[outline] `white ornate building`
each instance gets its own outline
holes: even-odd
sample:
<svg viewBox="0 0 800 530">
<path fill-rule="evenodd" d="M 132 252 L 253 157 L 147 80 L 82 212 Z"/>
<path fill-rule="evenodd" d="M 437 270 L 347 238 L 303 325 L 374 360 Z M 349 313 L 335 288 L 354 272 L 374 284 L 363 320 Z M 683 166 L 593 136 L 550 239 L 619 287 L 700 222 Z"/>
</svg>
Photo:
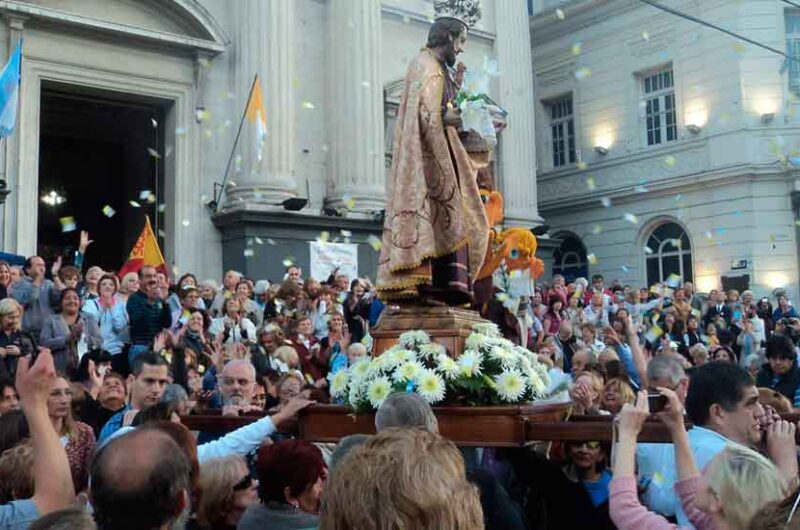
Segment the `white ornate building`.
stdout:
<svg viewBox="0 0 800 530">
<path fill-rule="evenodd" d="M 11 190 L 0 217 L 0 249 L 24 255 L 49 252 L 75 242 L 75 232 L 59 233 L 73 219 L 78 228 L 89 229 L 96 241 L 88 260 L 110 268 L 118 267 L 141 229 L 145 212 L 153 217 L 168 262 L 181 271 L 190 269 L 203 277 L 219 277 L 223 268 L 236 268 L 252 276 L 279 278 L 288 255 L 304 266 L 308 259 L 308 244 L 323 231 L 349 230 L 359 247 L 360 273 L 374 275 L 377 254 L 366 242 L 369 234 L 379 234 L 386 170 L 385 109 L 389 115 L 408 61 L 424 45 L 432 14 L 432 0 L 0 0 L 0 57 L 5 57 L 24 38 L 19 121 L 15 135 L 0 145 L 0 169 Z M 497 57 L 502 74 L 495 85 L 496 99 L 512 113 L 498 157 L 498 179 L 507 198 L 507 216 L 513 224 L 531 226 L 537 222 L 532 78 L 528 10 L 525 0 L 482 0 L 484 20 L 469 36 L 465 63 L 479 67 L 485 56 Z M 235 150 L 232 146 L 255 74 L 260 76 L 266 108 L 268 134 L 259 166 L 254 142 L 245 133 Z M 230 162 L 229 185 L 215 214 L 209 207 Z M 308 198 L 305 208 L 295 212 L 284 210 L 284 199 Z M 62 205 L 45 204 L 40 198 L 51 191 L 67 199 Z M 353 209 L 342 218 L 324 215 L 345 205 Z"/>
<path fill-rule="evenodd" d="M 688 20 L 658 10 L 638 0 L 536 1 L 531 25 L 536 105 L 539 212 L 563 246 L 555 255 L 554 267 L 570 274 L 603 273 L 608 281 L 617 277 L 624 283 L 643 286 L 676 274 L 695 281 L 702 292 L 722 284 L 737 286 L 745 280 L 761 295 L 782 286 L 798 297 L 798 226 L 796 222 L 800 199 L 800 172 L 785 159 L 800 152 L 800 120 L 796 90 L 800 85 L 800 62 L 784 64 L 783 57 Z M 800 51 L 800 12 L 786 3 L 769 0 L 664 0 L 659 3 L 732 30 L 778 50 Z"/>
</svg>

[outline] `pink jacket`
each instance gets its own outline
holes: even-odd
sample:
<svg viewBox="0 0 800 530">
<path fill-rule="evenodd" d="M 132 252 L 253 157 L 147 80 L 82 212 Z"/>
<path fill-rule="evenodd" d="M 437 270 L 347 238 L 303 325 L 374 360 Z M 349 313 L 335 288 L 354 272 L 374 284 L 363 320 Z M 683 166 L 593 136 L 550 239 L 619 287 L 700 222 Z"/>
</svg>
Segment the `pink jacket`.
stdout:
<svg viewBox="0 0 800 530">
<path fill-rule="evenodd" d="M 635 477 L 621 477 L 612 479 L 610 486 L 610 505 L 609 509 L 611 518 L 619 530 L 682 530 L 687 529 L 671 523 L 662 516 L 650 511 L 639 502 Z M 676 492 L 687 516 L 697 530 L 715 530 L 715 526 L 709 516 L 697 508 L 694 504 L 694 500 L 697 493 L 703 485 L 705 479 L 701 476 L 676 482 L 674 486 Z"/>
</svg>

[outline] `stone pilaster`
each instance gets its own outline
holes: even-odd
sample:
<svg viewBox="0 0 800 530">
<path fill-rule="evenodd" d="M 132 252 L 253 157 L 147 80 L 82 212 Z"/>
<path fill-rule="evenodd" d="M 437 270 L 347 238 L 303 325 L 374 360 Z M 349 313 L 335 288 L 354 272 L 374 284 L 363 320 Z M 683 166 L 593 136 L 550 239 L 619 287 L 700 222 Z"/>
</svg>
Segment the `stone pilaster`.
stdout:
<svg viewBox="0 0 800 530">
<path fill-rule="evenodd" d="M 329 7 L 329 81 L 331 92 L 331 122 L 330 133 L 331 159 L 325 201 L 326 205 L 334 208 L 351 207 L 354 213 L 367 214 L 384 209 L 385 195 L 383 90 L 381 80 L 381 0 L 331 0 Z"/>
<path fill-rule="evenodd" d="M 531 47 L 528 12 L 525 0 L 496 0 L 496 33 L 495 48 L 501 74 L 499 78 L 499 103 L 509 111 L 508 126 L 501 134 L 501 143 L 499 156 L 501 189 L 505 199 L 505 214 L 506 224 L 512 226 L 530 226 L 542 223 L 537 207 L 536 158 L 535 131 L 534 127 L 535 103 L 533 88 Z"/>
</svg>

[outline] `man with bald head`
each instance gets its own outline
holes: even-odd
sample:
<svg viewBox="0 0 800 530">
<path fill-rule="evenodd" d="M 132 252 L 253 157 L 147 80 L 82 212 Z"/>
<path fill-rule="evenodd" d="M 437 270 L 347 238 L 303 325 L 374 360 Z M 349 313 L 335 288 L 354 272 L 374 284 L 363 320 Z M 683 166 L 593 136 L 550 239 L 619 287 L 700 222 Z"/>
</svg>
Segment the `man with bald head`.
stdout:
<svg viewBox="0 0 800 530">
<path fill-rule="evenodd" d="M 148 429 L 137 429 L 114 440 L 98 452 L 92 464 L 90 497 L 98 530 L 168 529 L 189 506 L 190 466 L 188 459 L 176 442 L 165 433 Z"/>
</svg>

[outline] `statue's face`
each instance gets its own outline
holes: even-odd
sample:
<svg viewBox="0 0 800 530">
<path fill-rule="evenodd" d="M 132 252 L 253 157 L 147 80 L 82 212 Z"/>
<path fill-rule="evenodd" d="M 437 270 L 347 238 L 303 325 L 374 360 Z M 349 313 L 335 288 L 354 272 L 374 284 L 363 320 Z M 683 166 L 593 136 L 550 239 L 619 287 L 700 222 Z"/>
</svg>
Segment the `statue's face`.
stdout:
<svg viewBox="0 0 800 530">
<path fill-rule="evenodd" d="M 446 53 L 445 59 L 448 66 L 453 67 L 455 66 L 457 56 L 464 51 L 467 35 L 466 31 L 462 31 L 457 38 L 451 41 L 450 47 Z"/>
</svg>

